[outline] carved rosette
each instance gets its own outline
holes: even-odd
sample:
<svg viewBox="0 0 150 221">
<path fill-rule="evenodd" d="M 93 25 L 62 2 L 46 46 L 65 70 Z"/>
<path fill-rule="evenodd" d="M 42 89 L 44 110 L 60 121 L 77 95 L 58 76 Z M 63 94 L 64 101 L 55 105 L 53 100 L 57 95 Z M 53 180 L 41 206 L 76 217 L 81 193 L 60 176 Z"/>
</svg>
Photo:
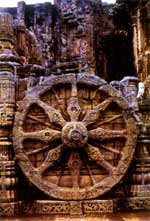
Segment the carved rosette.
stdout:
<svg viewBox="0 0 150 221">
<path fill-rule="evenodd" d="M 20 166 L 22 170 L 32 183 L 48 195 L 58 199 L 69 200 L 78 200 L 95 198 L 109 191 L 113 186 L 119 182 L 126 172 L 132 159 L 136 142 L 137 134 L 137 130 L 133 116 L 127 102 L 113 87 L 109 85 L 103 80 L 96 76 L 85 74 L 70 74 L 66 75 L 54 76 L 49 77 L 39 85 L 28 91 L 24 99 L 18 102 L 18 110 L 16 113 L 13 134 L 13 141 L 16 158 L 19 162 Z"/>
</svg>

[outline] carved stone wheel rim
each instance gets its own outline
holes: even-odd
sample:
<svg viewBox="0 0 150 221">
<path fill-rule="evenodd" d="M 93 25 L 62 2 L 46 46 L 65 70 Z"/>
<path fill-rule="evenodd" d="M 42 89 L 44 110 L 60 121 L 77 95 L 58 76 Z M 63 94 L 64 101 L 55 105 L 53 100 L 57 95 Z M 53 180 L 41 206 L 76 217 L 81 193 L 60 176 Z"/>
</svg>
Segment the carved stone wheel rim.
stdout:
<svg viewBox="0 0 150 221">
<path fill-rule="evenodd" d="M 77 75 L 72 74 L 49 77 L 46 81 L 27 92 L 25 98 L 17 103 L 18 109 L 16 113 L 13 134 L 13 139 L 15 154 L 21 168 L 28 179 L 42 191 L 52 197 L 65 200 L 78 200 L 95 198 L 107 192 L 115 185 L 119 182 L 126 172 L 132 159 L 136 143 L 137 131 L 132 113 L 125 99 L 112 87 L 103 80 L 96 76 L 81 73 Z M 60 88 L 70 84 L 70 93 L 67 99 L 66 112 L 62 112 L 41 100 L 41 96 L 45 96 L 45 93 L 52 90 L 58 84 Z M 53 183 L 50 175 L 48 181 L 43 174 L 52 170 L 50 169 L 55 167 L 55 163 L 61 164 L 61 158 L 65 151 L 70 151 L 67 160 L 67 166 L 70 173 L 71 186 L 60 185 L 58 181 Z M 50 124 L 46 122 L 41 122 L 41 124 L 45 124 L 46 129 L 39 130 L 34 132 L 28 132 L 24 131 L 24 122 L 29 118 L 34 121 L 40 124 L 40 120 L 34 116 L 29 116 L 29 111 L 34 104 L 38 105 L 45 113 L 49 117 Z M 81 106 L 82 97 L 79 99 L 81 93 L 78 88 L 81 84 L 81 88 L 89 87 L 88 91 L 92 90 L 94 91 L 90 98 L 93 103 L 96 96 L 100 99 L 101 93 L 107 94 L 108 97 L 95 106 L 83 110 Z M 25 151 L 24 143 L 29 141 L 27 139 L 39 140 L 46 143 L 48 146 L 30 151 Z M 49 148 L 43 162 L 40 166 L 34 166 L 29 156 L 44 150 L 44 149 Z M 119 109 L 120 113 L 110 118 L 102 120 L 105 113 L 114 103 Z M 109 127 L 112 122 L 116 122 L 120 117 L 124 123 L 124 128 L 119 130 L 103 128 L 103 124 Z M 88 174 L 88 184 L 84 183 L 82 187 L 79 181 L 84 175 L 81 174 L 81 169 L 83 164 L 83 160 Z M 104 175 L 92 175 L 93 172 L 89 165 L 92 163 L 96 166 L 96 170 L 100 168 L 105 171 Z M 112 156 L 117 155 L 115 166 L 105 159 L 105 150 Z M 107 143 L 117 142 L 120 138 L 120 150 L 115 149 L 115 147 L 102 145 L 103 140 Z M 51 142 L 58 139 L 62 141 L 55 148 L 51 149 Z M 57 125 L 60 129 L 51 129 L 52 125 Z M 86 156 L 86 160 L 81 159 L 82 154 Z M 59 99 L 55 90 L 56 100 Z M 69 120 L 65 119 L 64 114 L 69 118 Z M 84 102 L 82 106 L 84 108 Z M 61 175 L 58 179 L 60 180 Z M 123 144 L 121 143 L 123 139 Z"/>
</svg>

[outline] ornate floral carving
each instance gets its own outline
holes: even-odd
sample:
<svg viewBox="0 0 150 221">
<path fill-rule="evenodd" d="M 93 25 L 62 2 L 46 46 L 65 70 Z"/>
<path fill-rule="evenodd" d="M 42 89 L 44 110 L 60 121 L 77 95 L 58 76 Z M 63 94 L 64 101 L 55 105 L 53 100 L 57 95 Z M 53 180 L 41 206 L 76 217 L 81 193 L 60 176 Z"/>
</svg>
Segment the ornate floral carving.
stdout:
<svg viewBox="0 0 150 221">
<path fill-rule="evenodd" d="M 83 209 L 85 214 L 95 214 L 108 213 L 112 213 L 113 211 L 113 201 L 111 200 L 96 200 L 98 201 L 94 201 L 86 202 L 86 200 L 83 204 Z"/>
</svg>

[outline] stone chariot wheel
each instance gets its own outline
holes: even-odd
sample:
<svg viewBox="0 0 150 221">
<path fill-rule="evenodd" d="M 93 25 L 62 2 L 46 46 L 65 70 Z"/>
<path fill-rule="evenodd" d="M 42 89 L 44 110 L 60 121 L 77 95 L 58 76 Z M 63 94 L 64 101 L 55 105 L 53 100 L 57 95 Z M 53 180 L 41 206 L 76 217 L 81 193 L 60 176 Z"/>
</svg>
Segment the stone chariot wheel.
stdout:
<svg viewBox="0 0 150 221">
<path fill-rule="evenodd" d="M 133 157 L 137 134 L 134 119 L 126 101 L 117 91 L 103 80 L 96 76 L 85 74 L 67 74 L 69 75 L 52 76 L 27 92 L 23 100 L 18 102 L 18 108 L 15 119 L 13 134 L 13 140 L 16 158 L 19 162 L 20 167 L 28 179 L 41 190 L 50 196 L 58 199 L 69 200 L 78 200 L 95 198 L 109 191 L 113 186 L 119 182 L 126 172 Z"/>
</svg>

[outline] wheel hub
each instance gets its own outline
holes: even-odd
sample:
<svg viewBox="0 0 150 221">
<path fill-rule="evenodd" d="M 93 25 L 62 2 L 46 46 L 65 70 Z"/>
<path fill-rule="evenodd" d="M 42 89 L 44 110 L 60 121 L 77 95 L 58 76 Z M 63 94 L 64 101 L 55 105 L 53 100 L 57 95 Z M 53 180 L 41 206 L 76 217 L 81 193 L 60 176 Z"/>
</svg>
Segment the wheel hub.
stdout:
<svg viewBox="0 0 150 221">
<path fill-rule="evenodd" d="M 65 147 L 78 148 L 83 147 L 86 143 L 88 138 L 87 131 L 87 130 L 83 123 L 79 122 L 71 122 L 67 123 L 63 128 L 62 133 L 62 142 L 64 143 Z"/>
</svg>

